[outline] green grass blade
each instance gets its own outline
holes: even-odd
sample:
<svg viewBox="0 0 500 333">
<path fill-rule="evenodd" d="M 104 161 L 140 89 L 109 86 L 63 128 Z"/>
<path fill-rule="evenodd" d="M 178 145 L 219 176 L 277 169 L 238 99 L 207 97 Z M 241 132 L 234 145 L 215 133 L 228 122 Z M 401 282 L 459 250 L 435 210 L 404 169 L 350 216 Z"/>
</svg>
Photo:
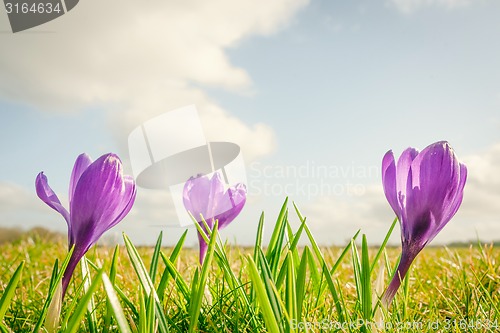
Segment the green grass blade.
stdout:
<svg viewBox="0 0 500 333">
<path fill-rule="evenodd" d="M 274 231 L 276 232 L 277 238 L 272 248 L 270 246 L 268 249 L 268 256 L 266 253 L 266 257 L 273 276 L 276 280 L 278 273 L 278 269 L 282 252 L 283 252 L 283 246 L 285 238 L 286 226 L 288 224 L 287 219 L 288 213 L 289 212 L 285 211 L 282 217 L 280 213 L 280 216 L 278 220 Z"/>
<path fill-rule="evenodd" d="M 283 314 L 281 310 L 280 303 L 278 299 L 278 294 L 274 291 L 277 289 L 273 279 L 272 273 L 270 269 L 269 265 L 263 253 L 259 254 L 259 262 L 261 269 L 262 278 L 267 294 L 270 303 L 275 317 L 280 324 L 282 322 Z"/>
<path fill-rule="evenodd" d="M 142 260 L 137 250 L 130 240 L 127 235 L 123 235 L 128 254 L 133 267 L 138 277 L 142 287 L 148 296 L 152 292 L 155 300 L 155 305 L 156 313 L 159 324 L 159 328 L 160 332 L 165 333 L 169 332 L 167 320 L 161 304 L 154 288 L 154 286 L 150 278 Z"/>
<path fill-rule="evenodd" d="M 101 282 L 102 274 L 101 270 L 94 279 L 87 291 L 79 302 L 77 307 L 76 307 L 75 311 L 70 318 L 65 333 L 76 333 L 82 322 L 82 319 L 88 310 L 87 307 L 92 297 L 94 292 L 96 291 L 98 287 Z"/>
<path fill-rule="evenodd" d="M 75 311 L 79 303 L 80 299 L 77 297 L 73 297 L 71 298 L 67 298 L 66 301 L 66 307 L 65 316 L 62 321 L 61 326 L 61 327 L 66 328 L 67 328 L 69 320 L 71 319 L 71 316 Z M 77 285 L 77 289 L 76 289 L 74 294 L 77 295 L 84 294 L 83 290 L 84 286 L 83 282 L 82 284 Z"/>
<path fill-rule="evenodd" d="M 307 218 L 303 218 L 305 219 L 302 221 L 300 226 L 298 230 L 293 238 L 293 242 L 292 240 L 290 247 L 290 250 L 295 251 L 297 247 L 299 241 L 301 237 L 303 231 L 305 227 Z M 296 259 L 295 257 L 294 259 Z"/>
<path fill-rule="evenodd" d="M 346 255 L 349 251 L 353 243 L 352 242 L 348 242 L 350 243 L 345 247 L 340 255 L 330 270 L 330 273 L 332 276 L 340 265 Z M 358 230 L 354 236 L 353 235 L 352 240 L 356 240 L 356 239 L 360 232 L 360 230 Z"/>
<path fill-rule="evenodd" d="M 362 291 L 361 280 L 361 267 L 360 262 L 359 255 L 356 244 L 355 245 L 354 240 L 351 240 L 352 259 L 352 263 L 353 269 L 356 288 L 357 294 L 357 305 L 361 305 L 362 300 L 362 296 L 361 289 Z"/>
<path fill-rule="evenodd" d="M 117 271 L 118 260 L 119 252 L 119 245 L 116 245 L 113 254 L 111 262 L 109 277 L 103 277 L 103 281 L 108 280 L 114 288 Z M 114 312 L 112 305 L 108 297 L 106 301 L 106 313 L 104 317 L 103 333 L 108 333 L 110 328 L 111 323 Z"/>
<path fill-rule="evenodd" d="M 158 286 L 157 293 L 161 301 L 165 300 L 164 299 L 165 291 L 168 285 L 168 281 L 170 276 L 173 276 L 169 273 L 172 272 L 168 269 L 165 269 L 162 275 L 160 282 Z M 187 234 L 188 230 L 186 230 L 182 235 L 173 250 L 170 256 L 169 260 L 171 263 L 175 263 L 177 259 L 184 244 Z M 160 251 L 159 253 L 163 261 L 163 253 Z"/>
<path fill-rule="evenodd" d="M 301 224 L 301 226 L 295 235 L 294 234 L 290 224 L 288 220 L 286 224 L 289 243 L 289 250 L 293 256 L 293 263 L 297 265 L 300 261 L 300 259 L 299 254 L 297 249 L 297 245 L 300 238 L 300 234 L 302 233 L 303 228 L 302 226 L 304 223 Z M 299 267 L 293 267 L 296 271 Z"/>
<path fill-rule="evenodd" d="M 372 302 L 371 279 L 371 269 L 370 265 L 368 248 L 367 239 L 363 233 L 362 242 L 361 270 L 361 293 L 363 298 L 362 303 L 362 310 L 364 318 L 367 322 L 371 320 L 372 312 Z"/>
<path fill-rule="evenodd" d="M 281 232 L 282 226 L 287 209 L 288 197 L 287 197 L 284 202 L 281 209 L 274 229 L 269 243 L 268 245 L 268 249 L 266 253 L 266 257 L 268 257 L 268 261 L 271 254 L 275 249 L 277 245 L 278 239 Z"/>
<path fill-rule="evenodd" d="M 371 267 L 371 271 L 372 273 L 374 269 L 387 244 L 388 241 L 398 221 L 398 218 L 396 217 L 390 227 L 386 235 L 373 260 Z"/>
<path fill-rule="evenodd" d="M 154 295 L 152 291 L 148 297 L 147 308 L 146 312 L 147 314 L 147 329 L 145 332 L 153 333 L 156 331 L 155 316 L 155 304 Z"/>
<path fill-rule="evenodd" d="M 285 257 L 285 261 L 283 261 L 282 265 L 277 273 L 278 275 L 276 279 L 276 287 L 278 290 L 281 289 L 286 277 L 288 269 L 288 262 Z"/>
<path fill-rule="evenodd" d="M 139 332 L 143 332 L 147 333 L 149 329 L 148 326 L 147 313 L 145 297 L 144 292 L 140 289 L 139 296 L 139 310 L 140 308 L 139 317 L 139 324 L 138 329 L 139 327 Z"/>
<path fill-rule="evenodd" d="M 321 266 L 324 262 L 324 259 L 322 254 L 312 234 L 307 225 L 308 224 L 304 224 L 304 227 L 309 240 L 317 258 L 320 262 Z M 303 216 L 295 203 L 293 203 L 296 213 L 302 223 L 306 222 L 305 221 L 305 217 L 303 217 Z"/>
<path fill-rule="evenodd" d="M 198 293 L 199 279 L 200 271 L 199 273 L 199 268 L 197 267 L 194 273 L 194 275 L 191 282 L 191 288 L 190 299 L 194 299 L 195 298 L 197 293 Z M 193 316 L 193 309 L 192 305 L 189 309 L 189 314 L 192 319 Z"/>
<path fill-rule="evenodd" d="M 48 295 L 40 313 L 40 315 L 33 331 L 35 332 L 39 332 L 46 318 L 48 311 L 50 305 L 55 294 L 57 290 L 58 285 L 61 281 L 65 270 L 68 264 L 74 249 L 74 245 L 68 253 L 65 258 L 62 264 L 60 269 L 58 269 L 57 264 L 57 259 L 54 266 L 50 283 Z"/>
<path fill-rule="evenodd" d="M 116 320 L 117 325 L 121 333 L 131 333 L 131 329 L 127 322 L 123 309 L 115 292 L 114 288 L 113 283 L 107 275 L 104 272 L 102 275 L 102 280 L 107 297 L 108 303 L 111 309 Z M 116 254 L 116 248 L 115 251 Z"/>
<path fill-rule="evenodd" d="M 95 300 L 92 294 L 88 303 L 86 316 L 88 320 L 89 326 L 89 333 L 97 333 L 97 317 L 95 311 Z M 83 289 L 85 293 L 87 293 L 92 283 L 90 272 L 85 254 L 80 261 L 82 273 L 83 281 Z"/>
<path fill-rule="evenodd" d="M 9 281 L 0 300 L 0 322 L 2 322 L 6 312 L 15 293 L 16 288 L 21 276 L 25 263 L 26 262 L 22 261 L 15 271 L 13 275 Z"/>
<path fill-rule="evenodd" d="M 154 285 L 158 268 L 158 262 L 159 260 L 162 242 L 162 237 L 163 235 L 162 230 L 159 234 L 154 250 L 151 261 L 149 274 L 152 281 Z"/>
<path fill-rule="evenodd" d="M 178 290 L 182 293 L 183 297 L 188 303 L 190 302 L 190 298 L 189 289 L 187 284 L 182 276 L 177 270 L 173 263 L 162 253 L 161 252 L 161 256 L 166 266 L 166 270 L 168 270 L 170 275 L 171 275 L 175 282 Z"/>
<path fill-rule="evenodd" d="M 217 241 L 218 227 L 218 221 L 215 221 L 213 228 L 211 232 L 210 239 L 206 256 L 202 266 L 199 281 L 195 288 L 197 289 L 194 298 L 192 295 L 189 311 L 190 309 L 190 321 L 189 332 L 194 333 L 198 325 L 198 321 L 202 304 L 202 301 L 205 294 L 205 287 L 207 282 L 209 270 L 211 265 L 214 254 L 216 239 Z"/>
<path fill-rule="evenodd" d="M 303 303 L 305 298 L 306 286 L 305 281 L 306 283 L 307 269 L 307 257 L 310 251 L 307 245 L 304 249 L 297 273 L 296 291 L 297 309 L 297 317 L 300 322 L 302 315 Z"/>
<path fill-rule="evenodd" d="M 139 318 L 140 315 L 139 312 L 134 304 L 130 299 L 119 287 L 115 285 L 114 288 L 117 294 L 120 298 L 125 304 L 134 317 Z"/>
<path fill-rule="evenodd" d="M 345 306 L 343 307 L 340 301 L 334 282 L 331 275 L 330 274 L 328 269 L 325 264 L 323 267 L 323 275 L 326 279 L 327 285 L 333 298 L 336 311 L 339 318 L 339 322 L 345 322 L 345 318 L 344 313 Z"/>
<path fill-rule="evenodd" d="M 286 258 L 287 264 L 287 274 L 286 295 L 286 299 L 285 297 L 287 311 L 289 316 L 289 324 L 291 321 L 298 322 L 297 309 L 296 279 L 295 272 L 295 266 L 293 260 L 293 254 L 289 251 Z M 290 332 L 295 332 L 297 331 L 290 326 Z"/>
<path fill-rule="evenodd" d="M 247 256 L 249 272 L 252 283 L 256 292 L 257 298 L 259 302 L 266 326 L 267 332 L 274 333 L 281 333 L 281 332 L 272 307 L 264 284 L 260 277 L 259 272 L 255 263 L 251 257 Z"/>
<path fill-rule="evenodd" d="M 264 212 L 262 212 L 260 216 L 260 217 L 257 230 L 256 240 L 254 250 L 254 261 L 257 262 L 258 262 L 258 258 L 257 257 L 260 251 L 258 250 L 262 248 L 262 239 L 264 224 Z"/>
</svg>

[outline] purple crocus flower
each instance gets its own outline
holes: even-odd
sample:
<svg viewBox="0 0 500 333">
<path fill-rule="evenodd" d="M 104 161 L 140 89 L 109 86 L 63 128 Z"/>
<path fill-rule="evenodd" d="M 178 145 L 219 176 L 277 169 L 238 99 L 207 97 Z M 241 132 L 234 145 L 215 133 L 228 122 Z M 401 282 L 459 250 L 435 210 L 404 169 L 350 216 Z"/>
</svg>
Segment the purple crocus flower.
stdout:
<svg viewBox="0 0 500 333">
<path fill-rule="evenodd" d="M 382 178 L 385 195 L 389 203 L 399 219 L 401 227 L 402 253 L 397 271 L 385 293 L 382 300 L 383 304 L 387 306 L 391 303 L 399 287 L 411 264 L 420 251 L 437 235 L 456 213 L 462 201 L 467 174 L 466 166 L 459 162 L 448 142 L 442 141 L 430 145 L 420 152 L 413 148 L 406 149 L 401 155 L 396 166 L 393 152 L 389 151 L 385 154 L 382 164 Z"/>
<path fill-rule="evenodd" d="M 196 177 L 192 177 L 184 184 L 183 199 L 184 205 L 187 211 L 191 213 L 203 229 L 206 232 L 201 216 L 204 218 L 210 228 L 213 228 L 215 220 L 218 220 L 218 229 L 221 230 L 234 220 L 241 211 L 246 201 L 246 185 L 239 183 L 226 190 L 219 172 L 215 172 L 210 180 L 208 176 L 199 175 Z M 208 246 L 200 233 L 198 233 L 200 252 L 200 265 L 204 260 Z"/>
<path fill-rule="evenodd" d="M 74 270 L 79 261 L 93 244 L 108 230 L 120 222 L 130 210 L 136 197 L 136 187 L 133 178 L 127 175 L 123 175 L 122 164 L 118 156 L 110 153 L 102 156 L 93 162 L 87 154 L 81 154 L 76 160 L 71 176 L 69 190 L 69 212 L 63 207 L 57 196 L 48 184 L 47 178 L 41 171 L 36 178 L 36 189 L 38 197 L 49 206 L 61 214 L 67 222 L 68 228 L 68 240 L 69 250 L 74 244 L 74 250 L 63 277 L 62 284 L 64 296 Z"/>
</svg>

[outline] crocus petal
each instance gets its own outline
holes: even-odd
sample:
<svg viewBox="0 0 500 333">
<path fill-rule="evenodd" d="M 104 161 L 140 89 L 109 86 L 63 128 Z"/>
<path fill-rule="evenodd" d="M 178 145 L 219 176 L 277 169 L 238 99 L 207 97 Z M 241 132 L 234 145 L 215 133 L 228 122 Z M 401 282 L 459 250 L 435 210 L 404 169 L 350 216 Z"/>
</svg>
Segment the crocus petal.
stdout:
<svg viewBox="0 0 500 333">
<path fill-rule="evenodd" d="M 195 178 L 190 178 L 184 187 L 183 198 L 184 204 L 186 208 L 199 223 L 201 220 L 200 214 L 207 222 L 214 218 L 219 210 L 220 200 L 224 193 L 224 184 L 219 173 L 217 171 L 210 180 L 207 176 L 199 176 Z"/>
<path fill-rule="evenodd" d="M 397 162 L 396 177 L 396 186 L 398 195 L 398 199 L 400 202 L 400 206 L 404 207 L 407 197 L 407 191 L 412 188 L 410 179 L 411 169 L 411 164 L 418 154 L 418 151 L 411 147 L 404 150 Z"/>
<path fill-rule="evenodd" d="M 79 155 L 76 160 L 74 165 L 70 179 L 69 190 L 69 200 L 70 208 L 76 185 L 77 183 L 83 173 L 88 167 L 92 162 L 92 159 L 87 154 L 83 153 L 83 154 Z"/>
<path fill-rule="evenodd" d="M 76 186 L 70 209 L 72 226 L 72 239 L 75 243 L 88 244 L 92 244 L 107 230 L 116 223 L 119 218 L 124 216 L 123 211 L 130 206 L 131 195 L 135 194 L 135 189 L 126 186 L 127 181 L 124 180 L 121 162 L 117 156 L 113 154 L 108 154 L 102 156 L 89 166 L 82 174 Z"/>
<path fill-rule="evenodd" d="M 384 191 L 386 197 L 390 205 L 396 214 L 400 219 L 401 215 L 401 206 L 400 206 L 397 198 L 396 179 L 396 168 L 394 156 L 392 150 L 389 150 L 384 156 L 382 163 L 382 179 Z"/>
<path fill-rule="evenodd" d="M 122 200 L 120 201 L 120 205 L 116 210 L 121 212 L 110 224 L 110 229 L 117 224 L 128 214 L 132 207 L 135 201 L 137 191 L 136 187 L 135 182 L 132 176 L 126 175 L 122 177 L 123 179 L 125 190 L 122 196 Z"/>
<path fill-rule="evenodd" d="M 436 213 L 440 213 L 447 192 L 452 190 L 458 179 L 459 175 L 459 164 L 454 155 L 453 151 L 446 142 L 439 142 L 426 148 L 416 157 L 412 163 L 412 184 L 413 188 L 418 188 L 413 199 L 412 206 L 420 206 L 420 210 L 429 209 Z M 436 217 L 440 220 L 440 215 Z"/>
<path fill-rule="evenodd" d="M 223 211 L 218 213 L 218 214 L 215 218 L 218 222 L 219 229 L 223 229 L 235 219 L 239 214 L 243 208 L 245 204 L 246 200 L 246 186 L 240 183 L 235 186 L 231 188 L 229 188 L 225 194 L 224 199 L 225 205 L 221 207 L 223 207 Z"/>
<path fill-rule="evenodd" d="M 225 211 L 224 203 L 225 205 L 224 197 L 225 189 L 224 184 L 222 180 L 221 174 L 219 172 L 215 172 L 210 181 L 210 190 L 209 199 L 207 203 L 205 219 L 213 219 L 221 212 Z"/>
<path fill-rule="evenodd" d="M 67 223 L 70 228 L 70 217 L 68 212 L 62 205 L 60 201 L 55 193 L 48 184 L 48 180 L 46 176 L 41 171 L 36 178 L 36 191 L 39 198 L 43 201 L 50 207 L 57 211 L 63 216 Z"/>
<path fill-rule="evenodd" d="M 461 205 L 463 198 L 463 190 L 466 182 L 467 174 L 467 169 L 464 164 L 460 164 L 460 173 L 459 180 L 456 187 L 452 193 L 450 193 L 446 204 L 443 210 L 441 223 L 435 228 L 429 238 L 428 242 L 432 241 L 436 235 L 440 232 L 456 213 Z"/>
<path fill-rule="evenodd" d="M 409 233 L 405 221 L 407 220 L 406 213 L 406 204 L 409 195 L 411 195 L 412 184 L 411 183 L 411 165 L 413 161 L 418 154 L 418 151 L 415 149 L 410 147 L 405 150 L 401 155 L 398 160 L 396 170 L 396 185 L 398 201 L 399 205 L 401 208 L 401 213 L 398 217 L 401 225 L 402 233 L 402 238 L 405 239 L 407 238 Z"/>
<path fill-rule="evenodd" d="M 406 204 L 407 221 L 406 226 L 409 233 L 415 241 L 420 242 L 424 245 L 450 220 L 443 220 L 443 211 L 451 204 L 447 198 L 454 197 L 460 177 L 460 166 L 449 144 L 445 142 L 438 142 L 426 148 L 416 157 L 412 163 L 412 182 L 413 188 Z"/>
<path fill-rule="evenodd" d="M 207 203 L 210 193 L 210 187 L 211 183 L 208 177 L 199 175 L 198 177 L 192 177 L 186 182 L 184 186 L 183 197 L 183 202 L 186 210 L 192 214 L 194 218 L 198 221 L 200 220 L 200 214 L 206 216 Z"/>
</svg>

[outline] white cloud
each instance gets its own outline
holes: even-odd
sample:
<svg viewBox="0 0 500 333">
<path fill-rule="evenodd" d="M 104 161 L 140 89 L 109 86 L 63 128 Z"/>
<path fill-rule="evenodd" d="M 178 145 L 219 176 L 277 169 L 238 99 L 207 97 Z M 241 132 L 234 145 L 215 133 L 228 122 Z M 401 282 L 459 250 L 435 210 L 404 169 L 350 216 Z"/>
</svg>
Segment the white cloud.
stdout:
<svg viewBox="0 0 500 333">
<path fill-rule="evenodd" d="M 471 220 L 482 221 L 495 221 L 500 227 L 500 143 L 488 148 L 476 154 L 465 156 L 463 160 L 468 169 L 468 177 L 464 194 L 464 201 L 461 210 L 461 214 Z"/>
<path fill-rule="evenodd" d="M 25 229 L 41 225 L 54 229 L 65 230 L 66 224 L 63 218 L 56 212 L 47 207 L 36 195 L 34 189 L 31 191 L 19 185 L 12 183 L 0 181 L 0 226 L 19 227 Z"/>
<path fill-rule="evenodd" d="M 21 210 L 36 210 L 37 207 L 36 202 L 36 196 L 31 194 L 24 188 L 16 184 L 0 181 L 0 212 L 11 212 Z"/>
<path fill-rule="evenodd" d="M 33 105 L 40 109 L 61 112 L 75 111 L 90 106 L 103 106 L 109 111 L 109 119 L 120 142 L 124 142 L 129 131 L 143 121 L 161 113 L 185 105 L 196 103 L 205 117 L 210 137 L 225 130 L 228 140 L 241 144 L 246 158 L 253 158 L 269 153 L 275 145 L 274 133 L 270 127 L 264 124 L 247 125 L 218 106 L 198 87 L 205 85 L 248 94 L 252 90 L 251 79 L 244 69 L 236 67 L 230 63 L 225 51 L 249 36 L 270 34 L 285 26 L 296 12 L 306 4 L 308 0 L 279 0 L 275 1 L 255 0 L 234 1 L 226 0 L 150 1 L 146 4 L 138 1 L 107 1 L 89 0 L 81 2 L 68 14 L 28 32 L 1 35 L 2 50 L 8 50 L 0 55 L 0 98 Z M 8 29 L 7 15 L 0 15 L 0 28 Z"/>
<path fill-rule="evenodd" d="M 376 244 L 382 242 L 395 216 L 391 208 L 386 202 L 384 194 L 381 185 L 367 185 L 363 194 L 347 198 L 340 196 L 336 196 L 322 197 L 316 201 L 304 207 L 303 214 L 307 216 L 308 222 L 318 242 L 325 244 L 343 244 L 353 236 L 359 228 L 361 232 L 367 234 L 370 243 Z M 392 239 L 397 241 L 398 235 L 397 230 L 393 235 Z"/>
<path fill-rule="evenodd" d="M 474 0 L 390 0 L 389 2 L 402 12 L 408 14 L 414 12 L 423 8 L 434 7 L 439 7 L 448 9 L 452 9 L 466 6 L 472 3 Z"/>
<path fill-rule="evenodd" d="M 249 36 L 271 34 L 285 27 L 296 12 L 307 4 L 308 0 L 244 0 L 240 1 L 222 0 L 152 1 L 112 0 L 108 1 L 86 0 L 62 17 L 24 33 L 0 35 L 0 42 L 4 51 L 0 55 L 0 99 L 31 105 L 44 112 L 61 113 L 78 112 L 89 107 L 104 109 L 111 128 L 126 160 L 126 145 L 128 133 L 142 122 L 164 112 L 186 105 L 196 104 L 208 139 L 234 142 L 241 145 L 245 161 L 249 161 L 272 152 L 276 146 L 274 130 L 264 123 L 246 124 L 219 106 L 203 90 L 204 86 L 216 87 L 242 94 L 253 94 L 251 78 L 245 70 L 232 64 L 225 52 Z M 124 231 L 140 243 L 152 243 L 160 229 L 155 225 L 178 224 L 168 192 L 140 190 L 134 208 L 117 229 L 108 232 L 108 238 L 121 239 L 120 231 Z M 61 217 L 37 199 L 35 193 L 14 185 L 0 184 L 0 218 L 3 225 L 39 224 L 64 231 L 66 226 Z M 168 230 L 168 243 L 173 244 L 183 230 L 176 228 Z M 0 15 L 0 30 L 8 30 L 7 15 Z M 192 231 L 191 242 L 197 240 Z"/>
</svg>

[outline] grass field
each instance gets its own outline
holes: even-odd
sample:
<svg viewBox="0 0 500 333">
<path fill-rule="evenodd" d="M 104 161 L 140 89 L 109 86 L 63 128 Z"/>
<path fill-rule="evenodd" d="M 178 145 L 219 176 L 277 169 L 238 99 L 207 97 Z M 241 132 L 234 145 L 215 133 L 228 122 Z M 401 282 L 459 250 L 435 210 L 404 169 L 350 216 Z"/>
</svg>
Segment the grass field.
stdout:
<svg viewBox="0 0 500 333">
<path fill-rule="evenodd" d="M 301 214 L 285 204 L 277 219 L 262 218 L 256 231 L 256 247 L 244 249 L 217 242 L 216 230 L 212 234 L 208 254 L 203 266 L 198 265 L 198 252 L 183 247 L 183 237 L 175 248 L 136 248 L 125 238 L 125 246 L 114 248 L 93 247 L 87 254 L 87 270 L 91 278 L 84 284 L 80 268 L 74 276 L 61 309 L 60 318 L 48 305 L 57 288 L 67 251 L 65 241 L 49 241 L 34 235 L 0 245 L 0 277 L 1 283 L 0 318 L 3 332 L 31 332 L 35 331 L 66 332 L 403 332 L 500 332 L 500 250 L 490 245 L 481 245 L 459 248 L 426 248 L 417 258 L 390 308 L 384 310 L 378 301 L 396 267 L 400 248 L 370 247 L 362 233 L 353 236 L 356 240 L 342 248 L 318 248 L 305 222 L 296 230 L 291 230 L 287 220 L 288 214 Z M 270 243 L 264 248 L 261 243 L 262 227 L 275 228 Z M 307 239 L 308 246 L 297 247 L 298 239 Z"/>
</svg>

